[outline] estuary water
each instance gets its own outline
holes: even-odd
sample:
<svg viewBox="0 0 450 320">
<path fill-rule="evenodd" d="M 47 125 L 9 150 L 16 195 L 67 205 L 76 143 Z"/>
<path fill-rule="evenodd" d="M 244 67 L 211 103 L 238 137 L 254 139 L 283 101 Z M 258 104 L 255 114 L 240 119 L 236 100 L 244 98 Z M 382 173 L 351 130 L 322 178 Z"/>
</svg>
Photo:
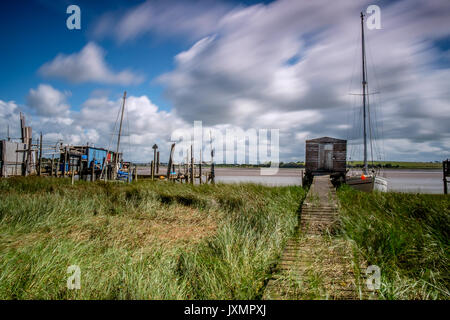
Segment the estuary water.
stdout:
<svg viewBox="0 0 450 320">
<path fill-rule="evenodd" d="M 425 170 L 415 169 L 387 169 L 379 175 L 385 177 L 388 181 L 388 189 L 392 191 L 414 193 L 434 193 L 438 194 L 443 192 L 442 170 L 438 169 L 429 169 Z M 216 168 L 216 182 L 229 183 L 243 183 L 248 182 L 274 186 L 297 185 L 301 185 L 301 181 L 302 169 L 279 168 L 277 175 L 267 176 L 260 175 L 260 168 Z"/>
</svg>

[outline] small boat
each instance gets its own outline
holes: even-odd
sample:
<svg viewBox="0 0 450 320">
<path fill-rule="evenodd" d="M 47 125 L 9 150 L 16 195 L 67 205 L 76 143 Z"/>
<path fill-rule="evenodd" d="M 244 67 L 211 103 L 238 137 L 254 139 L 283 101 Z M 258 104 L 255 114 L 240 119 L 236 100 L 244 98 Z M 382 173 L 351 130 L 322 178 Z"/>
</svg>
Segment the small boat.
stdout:
<svg viewBox="0 0 450 320">
<path fill-rule="evenodd" d="M 388 183 L 386 179 L 379 176 L 375 170 L 369 172 L 368 167 L 367 152 L 368 154 L 367 141 L 367 122 L 368 102 L 366 98 L 367 94 L 368 94 L 367 79 L 366 56 L 365 51 L 364 28 L 364 15 L 361 11 L 362 49 L 362 87 L 363 91 L 362 95 L 363 101 L 363 111 L 364 153 L 364 164 L 361 174 L 346 175 L 346 184 L 358 190 L 366 192 L 370 192 L 374 190 L 385 192 L 388 190 Z"/>
<path fill-rule="evenodd" d="M 350 186 L 355 189 L 366 192 L 369 192 L 374 190 L 383 192 L 387 192 L 388 186 L 387 180 L 374 174 L 369 175 L 353 176 L 346 176 L 346 184 Z"/>
</svg>

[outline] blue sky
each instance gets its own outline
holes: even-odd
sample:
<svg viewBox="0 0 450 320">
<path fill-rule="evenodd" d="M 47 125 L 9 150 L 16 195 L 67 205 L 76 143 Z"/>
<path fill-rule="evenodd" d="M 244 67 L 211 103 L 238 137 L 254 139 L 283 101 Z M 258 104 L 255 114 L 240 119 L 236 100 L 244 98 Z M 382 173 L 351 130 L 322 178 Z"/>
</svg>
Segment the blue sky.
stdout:
<svg viewBox="0 0 450 320">
<path fill-rule="evenodd" d="M 96 18 L 105 10 L 105 3 L 108 10 L 118 9 L 139 1 L 82 1 L 11 1 L 1 3 L 0 16 L 3 24 L 9 27 L 0 29 L 0 34 L 7 48 L 1 52 L 2 70 L 9 77 L 3 77 L 0 81 L 0 95 L 3 99 L 10 100 L 23 104 L 29 89 L 44 81 L 59 90 L 68 90 L 67 82 L 56 79 L 45 79 L 36 72 L 44 62 L 51 61 L 59 52 L 68 54 L 79 51 L 90 39 L 90 26 L 94 23 Z M 145 42 L 132 42 L 124 46 L 117 45 L 111 40 L 106 39 L 100 43 L 106 51 L 108 63 L 118 69 L 131 68 L 139 71 L 146 75 L 146 81 L 132 88 L 130 93 L 138 95 L 145 94 L 163 108 L 170 108 L 170 102 L 161 97 L 162 87 L 156 84 L 151 84 L 151 80 L 160 74 L 169 70 L 173 67 L 173 58 L 176 53 L 186 48 L 188 44 L 178 41 L 158 39 L 151 39 Z M 70 86 L 69 90 L 73 93 L 67 100 L 77 109 L 93 90 L 107 90 L 113 95 L 123 92 L 124 88 L 120 85 L 115 86 L 89 83 Z M 66 26 L 66 7 L 71 4 L 78 4 L 82 11 L 82 30 L 69 30 Z"/>
<path fill-rule="evenodd" d="M 376 141 L 382 159 L 435 161 L 450 156 L 449 107 L 450 51 L 450 4 L 446 0 L 421 1 L 417 0 L 375 1 L 280 0 L 276 1 L 184 1 L 178 0 L 156 1 L 53 1 L 47 0 L 25 1 L 18 0 L 0 3 L 0 34 L 3 44 L 0 54 L 0 111 L 2 115 L 0 135 L 5 136 L 7 122 L 14 133 L 19 110 L 25 112 L 36 133 L 42 130 L 48 140 L 62 139 L 68 143 L 76 144 L 89 142 L 104 146 L 112 129 L 122 93 L 127 90 L 130 101 L 130 159 L 145 160 L 150 154 L 153 141 L 168 146 L 175 130 L 189 130 L 194 120 L 202 120 L 204 127 L 220 130 L 231 128 L 238 130 L 273 128 L 280 130 L 280 157 L 282 161 L 301 161 L 304 156 L 304 139 L 327 135 L 351 140 L 356 154 L 360 147 L 359 123 L 355 116 L 361 103 L 347 93 L 359 91 L 359 13 L 374 3 L 381 8 L 381 30 L 366 30 L 369 49 L 369 82 L 372 88 L 381 92 L 380 97 L 373 97 L 374 127 L 384 129 L 375 136 L 385 139 Z M 66 9 L 71 3 L 81 7 L 81 30 L 68 30 L 66 26 Z"/>
</svg>

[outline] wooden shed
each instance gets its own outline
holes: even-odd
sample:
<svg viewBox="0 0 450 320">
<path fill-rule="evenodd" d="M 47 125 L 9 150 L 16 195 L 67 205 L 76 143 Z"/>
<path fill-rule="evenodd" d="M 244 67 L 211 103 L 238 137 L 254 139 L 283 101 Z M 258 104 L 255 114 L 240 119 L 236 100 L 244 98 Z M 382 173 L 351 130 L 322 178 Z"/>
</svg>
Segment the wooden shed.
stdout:
<svg viewBox="0 0 450 320">
<path fill-rule="evenodd" d="M 316 175 L 322 175 L 329 174 L 334 180 L 343 179 L 345 178 L 346 168 L 346 154 L 347 140 L 339 139 L 328 137 L 315 138 L 317 139 L 306 140 L 305 165 L 305 177 L 307 181 L 312 181 L 312 177 Z"/>
</svg>

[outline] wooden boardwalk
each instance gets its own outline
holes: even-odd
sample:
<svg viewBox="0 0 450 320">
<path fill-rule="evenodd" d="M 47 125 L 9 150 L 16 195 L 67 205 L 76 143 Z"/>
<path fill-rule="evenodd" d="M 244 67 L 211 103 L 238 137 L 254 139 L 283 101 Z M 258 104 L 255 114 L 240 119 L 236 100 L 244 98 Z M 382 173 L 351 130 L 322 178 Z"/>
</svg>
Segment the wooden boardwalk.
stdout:
<svg viewBox="0 0 450 320">
<path fill-rule="evenodd" d="M 299 229 L 296 235 L 288 241 L 275 273 L 269 281 L 262 299 L 286 299 L 290 300 L 305 299 L 362 299 L 369 298 L 369 292 L 365 289 L 365 264 L 361 262 L 355 263 L 354 251 L 350 242 L 338 237 L 333 236 L 334 230 L 339 223 L 338 204 L 335 190 L 331 184 L 329 176 L 315 176 L 307 196 L 302 206 Z"/>
</svg>

